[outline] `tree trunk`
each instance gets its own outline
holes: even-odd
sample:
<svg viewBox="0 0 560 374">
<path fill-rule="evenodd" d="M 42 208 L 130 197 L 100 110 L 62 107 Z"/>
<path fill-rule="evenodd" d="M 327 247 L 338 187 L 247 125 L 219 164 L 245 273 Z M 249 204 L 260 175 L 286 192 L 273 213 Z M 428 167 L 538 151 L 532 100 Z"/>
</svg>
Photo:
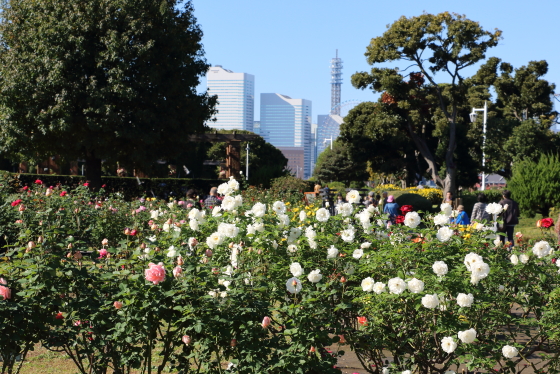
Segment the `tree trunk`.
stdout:
<svg viewBox="0 0 560 374">
<path fill-rule="evenodd" d="M 101 159 L 97 158 L 93 152 L 88 152 L 86 158 L 86 178 L 89 185 L 90 189 L 97 191 L 100 189 L 102 184 L 101 179 Z"/>
</svg>

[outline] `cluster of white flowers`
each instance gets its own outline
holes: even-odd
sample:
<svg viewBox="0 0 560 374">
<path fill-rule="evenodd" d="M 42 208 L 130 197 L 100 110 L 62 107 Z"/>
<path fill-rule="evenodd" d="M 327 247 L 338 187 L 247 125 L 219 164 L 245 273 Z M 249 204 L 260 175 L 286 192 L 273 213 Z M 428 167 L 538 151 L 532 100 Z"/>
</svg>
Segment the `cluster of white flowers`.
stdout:
<svg viewBox="0 0 560 374">
<path fill-rule="evenodd" d="M 319 208 L 316 212 L 316 219 L 320 222 L 325 222 L 330 218 L 330 214 L 328 210 L 324 208 Z"/>
<path fill-rule="evenodd" d="M 177 252 L 176 248 L 172 245 L 168 248 L 167 257 L 173 258 L 177 256 Z"/>
<path fill-rule="evenodd" d="M 413 229 L 417 227 L 420 223 L 421 219 L 418 213 L 416 212 L 407 212 L 405 216 L 404 223 L 404 225 Z"/>
<path fill-rule="evenodd" d="M 196 209 L 198 208 L 193 208 L 189 211 L 188 215 L 189 221 L 189 227 L 194 231 L 199 231 L 199 225 L 204 224 L 206 221 L 206 211 L 202 210 L 203 211 Z"/>
<path fill-rule="evenodd" d="M 317 235 L 312 226 L 308 226 L 305 231 L 305 235 L 308 241 L 309 246 L 313 249 L 315 249 L 317 248 L 317 244 L 315 240 Z"/>
<path fill-rule="evenodd" d="M 463 331 L 458 332 L 458 338 L 464 343 L 468 344 L 474 342 L 477 336 L 477 331 L 473 328 L 471 328 L 471 329 Z"/>
<path fill-rule="evenodd" d="M 346 196 L 346 200 L 348 203 L 355 204 L 359 204 L 361 200 L 361 198 L 359 192 L 355 190 L 352 190 L 348 192 Z"/>
<path fill-rule="evenodd" d="M 444 214 L 438 214 L 433 217 L 434 223 L 435 225 L 442 226 L 448 225 L 450 223 L 449 216 L 448 216 Z"/>
<path fill-rule="evenodd" d="M 218 225 L 217 232 L 223 236 L 229 238 L 235 238 L 239 233 L 239 228 L 234 224 L 232 224 L 223 222 Z"/>
<path fill-rule="evenodd" d="M 247 235 L 255 234 L 257 232 L 264 232 L 265 228 L 264 223 L 260 219 L 258 220 L 253 220 L 255 221 L 251 224 L 248 224 L 247 227 Z"/>
<path fill-rule="evenodd" d="M 221 208 L 225 211 L 230 211 L 230 212 L 234 211 L 241 206 L 243 202 L 242 197 L 241 195 L 235 195 L 237 196 L 230 195 L 226 195 L 223 199 L 221 204 Z"/>
<path fill-rule="evenodd" d="M 454 233 L 454 230 L 447 226 L 445 226 L 438 229 L 436 236 L 441 242 L 445 242 L 449 240 L 450 240 Z"/>
<path fill-rule="evenodd" d="M 552 253 L 552 249 L 550 245 L 547 241 L 538 241 L 534 246 L 532 250 L 532 251 L 538 258 L 542 258 L 547 256 Z"/>
<path fill-rule="evenodd" d="M 353 212 L 353 205 L 350 203 L 345 203 L 337 206 L 336 209 L 338 213 L 345 217 L 349 217 Z"/>
<path fill-rule="evenodd" d="M 476 285 L 481 279 L 485 278 L 489 275 L 490 269 L 489 265 L 484 262 L 483 258 L 479 255 L 475 253 L 471 252 L 465 256 L 464 263 L 467 268 L 467 270 L 471 272 L 471 283 Z"/>
<path fill-rule="evenodd" d="M 432 268 L 435 274 L 441 277 L 442 276 L 446 275 L 448 271 L 448 267 L 446 263 L 442 261 L 435 261 L 433 265 L 432 264 Z"/>
<path fill-rule="evenodd" d="M 485 210 L 486 210 L 487 213 L 492 214 L 496 219 L 496 216 L 502 213 L 503 209 L 502 205 L 501 205 L 498 203 L 491 203 L 487 205 Z"/>
<path fill-rule="evenodd" d="M 440 206 L 441 214 L 443 214 L 449 217 L 452 215 L 452 206 L 448 203 L 442 203 Z"/>
<path fill-rule="evenodd" d="M 380 282 L 376 282 L 370 277 L 366 277 L 368 278 L 363 279 L 361 283 L 361 286 L 364 292 L 375 292 L 376 294 L 380 294 L 384 291 L 386 286 L 384 283 Z"/>
<path fill-rule="evenodd" d="M 220 184 L 217 189 L 217 192 L 222 195 L 226 196 L 231 195 L 237 191 L 239 190 L 239 183 L 235 180 L 233 176 L 232 176 L 228 182 Z"/>
<path fill-rule="evenodd" d="M 457 304 L 461 307 L 471 307 L 474 301 L 474 298 L 472 294 L 470 292 L 469 294 L 459 293 L 457 297 Z"/>
<path fill-rule="evenodd" d="M 359 221 L 362 226 L 363 230 L 367 233 L 371 231 L 371 225 L 372 227 L 371 221 L 372 213 L 367 209 L 363 210 L 355 215 L 355 218 Z"/>
</svg>

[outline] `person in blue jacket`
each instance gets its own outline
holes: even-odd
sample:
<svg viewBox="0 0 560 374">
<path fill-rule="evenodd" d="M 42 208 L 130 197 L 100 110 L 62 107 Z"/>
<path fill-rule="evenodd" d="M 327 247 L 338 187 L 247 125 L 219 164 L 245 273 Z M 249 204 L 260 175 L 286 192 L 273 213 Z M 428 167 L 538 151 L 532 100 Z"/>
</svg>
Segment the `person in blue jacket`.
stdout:
<svg viewBox="0 0 560 374">
<path fill-rule="evenodd" d="M 389 215 L 389 219 L 392 224 L 395 224 L 395 220 L 396 218 L 399 214 L 399 205 L 394 201 L 394 197 L 395 196 L 391 195 L 387 198 L 387 203 L 384 205 L 383 209 L 383 213 Z"/>
<path fill-rule="evenodd" d="M 470 220 L 467 214 L 464 210 L 464 206 L 460 204 L 457 208 L 458 214 L 456 218 L 454 219 L 452 223 L 454 223 L 458 225 L 468 225 L 470 224 Z"/>
</svg>

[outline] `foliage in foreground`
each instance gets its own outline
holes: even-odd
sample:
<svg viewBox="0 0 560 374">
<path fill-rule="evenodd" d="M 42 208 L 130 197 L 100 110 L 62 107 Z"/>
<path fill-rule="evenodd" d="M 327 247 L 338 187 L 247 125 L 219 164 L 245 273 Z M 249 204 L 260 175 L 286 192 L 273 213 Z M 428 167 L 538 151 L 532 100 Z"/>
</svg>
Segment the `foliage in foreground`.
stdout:
<svg viewBox="0 0 560 374">
<path fill-rule="evenodd" d="M 526 366 L 542 360 L 548 373 L 559 369 L 558 267 L 550 261 L 555 256 L 546 242 L 526 243 L 521 237 L 513 251 L 495 242 L 495 231 L 481 224 L 467 227 L 450 226 L 448 209 L 434 217 L 410 212 L 388 230 L 376 209 L 362 210 L 357 193 L 348 193 L 349 202 L 333 217 L 325 209 L 278 201 L 262 204 L 237 195 L 237 181 L 219 187 L 225 195 L 221 209 L 199 211 L 178 202 L 106 202 L 83 186 L 71 195 L 39 186 L 14 196 L 6 195 L 3 209 L 14 213 L 17 241 L 9 243 L 0 265 L 0 294 L 0 349 L 4 357 L 4 372 L 12 372 L 16 354 L 25 354 L 35 342 L 68 353 L 81 373 L 127 372 L 131 367 L 158 373 L 168 370 L 183 373 L 264 373 L 337 373 L 336 356 L 345 352 L 328 353 L 325 348 L 343 340 L 355 351 L 369 373 L 382 373 L 386 351 L 393 359 L 388 369 L 394 372 L 414 370 L 418 373 L 443 373 L 464 364 L 469 368 L 519 374 Z M 102 239 L 105 216 L 114 230 L 106 241 Z M 151 362 L 154 353 L 160 358 Z"/>
</svg>

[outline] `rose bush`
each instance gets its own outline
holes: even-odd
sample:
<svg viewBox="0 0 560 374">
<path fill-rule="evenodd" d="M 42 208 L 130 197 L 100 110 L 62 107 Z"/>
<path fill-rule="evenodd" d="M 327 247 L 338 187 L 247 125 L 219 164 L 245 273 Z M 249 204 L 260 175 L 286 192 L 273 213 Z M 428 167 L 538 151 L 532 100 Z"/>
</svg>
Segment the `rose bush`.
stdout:
<svg viewBox="0 0 560 374">
<path fill-rule="evenodd" d="M 355 351 L 368 373 L 381 373 L 389 357 L 391 371 L 442 372 L 458 369 L 460 364 L 486 371 L 517 372 L 541 359 L 547 371 L 557 369 L 560 331 L 558 268 L 552 261 L 555 249 L 547 242 L 523 242 L 510 253 L 507 248 L 494 244 L 496 233 L 483 225 L 464 227 L 450 225 L 448 205 L 436 217 L 408 212 L 402 225 L 385 226 L 386 218 L 355 203 L 336 216 L 315 206 L 271 199 L 257 200 L 267 194 L 255 191 L 243 198 L 231 180 L 219 189 L 225 194 L 223 207 L 204 212 L 174 201 L 124 201 L 117 196 L 91 193 L 85 185 L 64 195 L 56 185 L 47 197 L 44 184 L 6 197 L 5 209 L 20 222 L 13 222 L 14 233 L 0 266 L 2 294 L 11 296 L 0 301 L 0 345 L 7 373 L 14 368 L 15 356 L 26 353 L 37 341 L 49 348 L 66 351 L 80 372 L 123 373 L 134 367 L 146 372 L 263 373 L 336 373 L 337 356 L 344 354 L 337 343 L 343 341 Z"/>
</svg>

